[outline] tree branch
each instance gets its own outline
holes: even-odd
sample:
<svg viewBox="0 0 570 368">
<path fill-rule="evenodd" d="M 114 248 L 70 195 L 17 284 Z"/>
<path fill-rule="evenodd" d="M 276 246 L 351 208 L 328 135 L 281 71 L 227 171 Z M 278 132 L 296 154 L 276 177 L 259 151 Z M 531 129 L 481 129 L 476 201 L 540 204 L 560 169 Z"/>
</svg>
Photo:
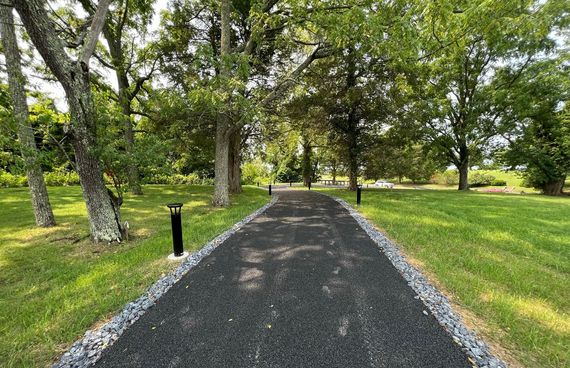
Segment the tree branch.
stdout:
<svg viewBox="0 0 570 368">
<path fill-rule="evenodd" d="M 105 23 L 105 18 L 111 2 L 113 0 L 100 0 L 96 13 L 94 15 L 87 41 L 82 51 L 80 62 L 88 68 L 89 60 L 94 52 L 96 47 L 97 41 Z"/>
</svg>

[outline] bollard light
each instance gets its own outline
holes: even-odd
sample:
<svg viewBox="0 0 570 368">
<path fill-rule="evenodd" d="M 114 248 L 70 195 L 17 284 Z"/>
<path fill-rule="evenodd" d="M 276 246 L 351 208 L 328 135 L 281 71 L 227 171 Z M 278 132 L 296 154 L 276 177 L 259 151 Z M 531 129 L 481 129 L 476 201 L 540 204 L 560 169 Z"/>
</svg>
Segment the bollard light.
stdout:
<svg viewBox="0 0 570 368">
<path fill-rule="evenodd" d="M 292 182 L 290 180 L 290 187 L 292 187 Z"/>
<path fill-rule="evenodd" d="M 308 190 L 311 190 L 311 181 L 308 181 Z"/>
<path fill-rule="evenodd" d="M 172 259 L 183 257 L 188 254 L 184 252 L 183 245 L 182 229 L 181 216 L 181 209 L 183 205 L 182 203 L 172 203 L 166 205 L 170 209 L 171 217 L 172 234 L 173 242 L 173 254 L 168 257 Z"/>
<path fill-rule="evenodd" d="M 269 189 L 268 192 L 271 197 L 272 193 L 272 186 L 270 183 L 268 189 Z"/>
<path fill-rule="evenodd" d="M 357 205 L 360 205 L 361 203 L 361 197 L 362 185 L 357 185 Z"/>
<path fill-rule="evenodd" d="M 258 181 L 257 183 L 257 187 L 261 186 L 260 185 Z"/>
</svg>

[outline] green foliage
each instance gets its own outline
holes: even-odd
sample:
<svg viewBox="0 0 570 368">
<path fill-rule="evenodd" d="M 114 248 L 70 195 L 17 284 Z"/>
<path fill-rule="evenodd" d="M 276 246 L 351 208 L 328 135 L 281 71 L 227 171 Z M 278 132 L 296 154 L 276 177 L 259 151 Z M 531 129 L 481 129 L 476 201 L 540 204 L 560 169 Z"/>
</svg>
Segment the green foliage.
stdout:
<svg viewBox="0 0 570 368">
<path fill-rule="evenodd" d="M 475 172 L 470 175 L 469 179 L 469 183 L 470 187 L 479 187 L 492 185 L 496 185 L 498 184 L 493 184 L 496 178 L 490 174 L 486 174 L 478 172 Z"/>
<path fill-rule="evenodd" d="M 278 182 L 286 183 L 291 182 L 303 182 L 303 177 L 301 167 L 293 165 L 289 165 L 277 175 L 276 180 Z M 315 174 L 310 175 L 312 181 L 316 180 Z M 290 161 L 291 164 L 295 164 L 295 161 Z"/>
<path fill-rule="evenodd" d="M 147 158 L 158 158 L 158 164 L 151 164 L 141 165 L 142 170 L 151 167 L 155 170 L 163 170 L 162 174 L 171 173 L 177 173 L 185 175 L 192 173 L 196 173 L 205 178 L 212 178 L 214 170 L 214 150 L 215 112 L 211 110 L 205 105 L 190 103 L 186 97 L 172 91 L 155 91 L 150 98 L 149 104 L 153 110 L 161 111 L 140 125 L 143 129 L 147 129 L 150 134 L 142 136 L 139 140 L 148 139 L 148 143 L 138 144 L 142 152 L 150 153 Z M 149 151 L 148 146 L 156 145 L 155 149 Z M 155 152 L 159 150 L 163 152 Z"/>
<path fill-rule="evenodd" d="M 252 185 L 258 185 L 256 183 L 265 184 L 271 181 L 269 171 L 264 163 L 261 160 L 258 159 L 250 161 L 244 163 L 241 168 L 242 172 L 242 180 L 243 184 Z"/>
<path fill-rule="evenodd" d="M 506 186 L 507 184 L 508 183 L 504 180 L 500 179 L 495 179 L 491 181 L 490 185 L 493 186 Z"/>
<path fill-rule="evenodd" d="M 543 190 L 553 195 L 560 194 L 565 179 L 570 172 L 570 107 L 568 103 L 570 87 L 570 79 L 568 75 L 568 67 L 551 61 L 545 61 L 535 65 L 525 74 L 520 88 L 509 95 L 503 103 L 510 105 L 509 114 L 506 114 L 505 124 L 510 126 L 509 147 L 498 152 L 499 160 L 512 167 L 522 167 L 526 185 Z M 561 105 L 565 107 L 561 112 Z"/>
<path fill-rule="evenodd" d="M 79 185 L 79 177 L 77 173 L 73 171 L 56 170 L 58 171 L 48 172 L 44 173 L 44 178 L 47 186 L 62 186 Z"/>
<path fill-rule="evenodd" d="M 459 180 L 459 175 L 457 171 L 458 170 L 445 170 L 447 171 L 436 173 L 436 174 L 432 176 L 431 181 L 434 183 L 442 185 L 454 185 L 458 184 Z"/>
<path fill-rule="evenodd" d="M 18 187 L 22 187 L 27 186 L 27 180 L 26 176 L 22 175 L 12 174 L 11 173 L 0 170 L 0 187 L 6 188 L 11 187 L 13 188 Z"/>
<path fill-rule="evenodd" d="M 433 176 L 435 172 L 445 168 L 435 155 L 420 144 L 411 144 L 408 142 L 404 142 L 393 136 L 385 136 L 377 140 L 379 143 L 372 149 L 368 150 L 365 155 L 364 174 L 366 179 L 397 178 L 400 182 L 404 178 L 410 179 L 413 183 L 424 182 L 429 180 Z"/>
<path fill-rule="evenodd" d="M 213 185 L 213 179 L 209 178 L 202 178 L 197 174 L 193 173 L 188 175 L 178 174 L 159 174 L 144 178 L 144 183 L 149 184 L 159 184 L 178 185 L 182 184 L 191 185 Z"/>
<path fill-rule="evenodd" d="M 502 123 L 503 117 L 510 107 L 500 103 L 510 91 L 519 88 L 518 82 L 535 60 L 543 58 L 555 48 L 556 42 L 552 36 L 568 23 L 568 9 L 562 0 L 552 0 L 544 2 L 538 0 L 487 2 L 469 0 L 458 2 L 440 1 L 418 2 L 418 11 L 422 12 L 423 21 L 418 23 L 419 39 L 419 53 L 417 65 L 408 69 L 408 80 L 417 98 L 410 113 L 427 139 L 445 156 L 450 164 L 454 164 L 458 169 L 467 170 L 476 157 L 486 153 L 490 140 L 510 130 Z"/>
</svg>

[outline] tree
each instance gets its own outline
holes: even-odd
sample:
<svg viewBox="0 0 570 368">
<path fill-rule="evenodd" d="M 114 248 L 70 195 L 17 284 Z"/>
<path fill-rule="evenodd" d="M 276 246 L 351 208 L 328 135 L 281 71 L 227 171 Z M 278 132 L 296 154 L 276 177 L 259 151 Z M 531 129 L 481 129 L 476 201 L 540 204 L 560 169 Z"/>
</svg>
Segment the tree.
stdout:
<svg viewBox="0 0 570 368">
<path fill-rule="evenodd" d="M 506 64 L 518 70 L 499 89 L 508 89 L 513 85 L 534 57 L 552 48 L 554 43 L 550 38 L 553 29 L 564 22 L 565 12 L 560 11 L 563 2 L 556 0 L 543 2 L 535 0 L 496 2 L 466 1 L 456 6 L 447 2 L 433 2 L 425 6 L 421 32 L 423 36 L 420 47 L 418 72 L 420 76 L 415 86 L 419 92 L 417 98 L 422 112 L 419 117 L 420 123 L 424 126 L 425 138 L 446 155 L 449 161 L 457 167 L 460 177 L 458 190 L 468 190 L 468 174 L 472 152 L 488 144 L 489 140 L 501 133 L 499 122 L 503 111 L 491 111 L 493 94 L 498 92 L 489 87 L 500 64 Z"/>
<path fill-rule="evenodd" d="M 34 131 L 29 120 L 29 114 L 26 94 L 24 89 L 25 83 L 25 78 L 22 72 L 20 53 L 17 42 L 12 7 L 0 5 L 0 29 L 3 51 L 5 56 L 9 87 L 17 129 L 17 133 L 21 148 L 21 154 L 24 159 L 26 172 L 31 195 L 36 224 L 41 227 L 55 226 L 55 221 L 41 167 L 38 158 L 38 150 L 35 143 Z"/>
<path fill-rule="evenodd" d="M 502 95 L 497 104 L 501 106 L 507 104 L 509 108 L 505 113 L 502 123 L 510 127 L 503 136 L 508 143 L 507 148 L 499 151 L 498 156 L 501 162 L 513 168 L 522 168 L 523 176 L 528 184 L 543 191 L 547 195 L 562 195 L 565 180 L 570 172 L 570 105 L 568 101 L 570 97 L 570 80 L 568 76 L 568 66 L 565 66 L 563 59 L 545 60 L 534 63 L 529 68 L 521 77 L 517 88 L 506 95 Z M 499 80 L 508 77 L 509 71 L 505 71 L 498 76 Z"/>
<path fill-rule="evenodd" d="M 87 209 L 91 235 L 94 242 L 107 242 L 120 241 L 122 237 L 119 209 L 120 204 L 106 187 L 103 178 L 100 161 L 94 152 L 97 144 L 95 113 L 90 83 L 89 61 L 95 49 L 99 35 L 103 27 L 110 0 L 101 0 L 91 23 L 84 46 L 79 50 L 79 57 L 75 60 L 66 53 L 64 42 L 58 36 L 54 22 L 49 16 L 45 8 L 46 2 L 41 0 L 15 0 L 14 5 L 34 45 L 50 70 L 64 89 L 71 117 L 71 122 L 68 130 L 74 150 L 77 169 Z"/>
<path fill-rule="evenodd" d="M 217 134 L 216 150 L 228 150 L 228 164 L 219 151 L 216 155 L 215 164 L 218 168 L 216 179 L 214 199 L 216 205 L 229 202 L 226 193 L 240 192 L 240 165 L 244 146 L 255 126 L 262 124 L 265 116 L 274 111 L 276 103 L 295 85 L 301 75 L 313 61 L 328 56 L 327 48 L 320 32 L 313 32 L 311 22 L 305 22 L 312 16 L 322 17 L 325 12 L 342 10 L 346 7 L 311 7 L 307 9 L 304 4 L 271 0 L 255 2 L 233 2 L 229 7 L 229 14 L 222 22 L 221 3 L 215 1 L 197 2 L 181 0 L 172 1 L 171 11 L 164 19 L 166 36 L 159 44 L 164 53 L 160 67 L 171 79 L 174 85 L 194 103 L 206 106 L 204 116 L 216 113 L 216 126 L 226 131 L 226 134 Z M 229 47 L 223 58 L 221 52 L 223 27 L 228 24 Z M 227 172 L 228 179 L 220 176 L 223 171 Z M 226 122 L 218 124 L 221 119 Z"/>
<path fill-rule="evenodd" d="M 386 120 L 392 109 L 390 102 L 396 86 L 390 81 L 395 75 L 392 68 L 377 58 L 372 57 L 365 50 L 350 47 L 345 50 L 335 50 L 330 58 L 323 60 L 312 67 L 306 78 L 307 83 L 313 86 L 310 91 L 298 97 L 299 103 L 306 105 L 305 120 L 309 119 L 313 114 L 316 119 L 310 121 L 321 119 L 321 131 L 326 131 L 327 146 L 337 146 L 337 156 L 344 165 L 349 177 L 349 190 L 356 190 L 360 168 L 363 163 L 363 151 L 373 142 L 378 129 Z M 319 108 L 319 112 L 312 111 Z"/>
<path fill-rule="evenodd" d="M 377 180 L 383 178 L 397 178 L 400 184 L 404 178 L 410 179 L 412 183 L 416 183 L 429 180 L 435 172 L 445 170 L 445 166 L 440 163 L 433 153 L 429 151 L 429 147 L 423 146 L 419 143 L 410 142 L 392 141 L 388 137 L 379 139 L 378 144 L 368 149 L 365 155 L 364 174 L 366 178 Z"/>
</svg>

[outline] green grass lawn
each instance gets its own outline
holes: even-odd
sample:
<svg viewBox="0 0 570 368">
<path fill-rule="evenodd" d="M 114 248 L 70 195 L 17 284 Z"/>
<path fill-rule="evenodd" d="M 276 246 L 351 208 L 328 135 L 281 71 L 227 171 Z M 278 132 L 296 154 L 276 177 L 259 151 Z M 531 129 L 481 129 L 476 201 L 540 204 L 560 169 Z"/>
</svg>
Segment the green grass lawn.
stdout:
<svg viewBox="0 0 570 368">
<path fill-rule="evenodd" d="M 210 206 L 211 186 L 181 186 L 146 186 L 142 197 L 126 196 L 122 211 L 123 219 L 130 222 L 131 241 L 117 245 L 94 245 L 89 242 L 86 212 L 79 187 L 51 187 L 49 193 L 58 226 L 50 229 L 40 229 L 35 227 L 27 188 L 0 189 L 0 367 L 37 367 L 48 366 L 87 329 L 109 317 L 126 303 L 136 298 L 162 274 L 176 266 L 165 259 L 172 252 L 169 211 L 164 204 L 171 202 L 184 202 L 182 212 L 185 250 L 196 250 L 206 242 L 270 200 L 266 192 L 248 187 L 242 194 L 232 197 L 232 207 L 228 209 L 215 209 Z"/>
<path fill-rule="evenodd" d="M 528 367 L 570 367 L 570 197 L 554 198 L 536 195 L 488 194 L 470 192 L 419 190 L 364 190 L 359 211 L 371 220 L 401 247 L 409 258 L 429 275 L 463 309 L 477 330 L 495 345 L 505 348 L 517 361 Z M 348 200 L 354 206 L 356 193 L 343 190 L 317 189 Z"/>
<path fill-rule="evenodd" d="M 503 180 L 507 183 L 506 186 L 510 187 L 514 187 L 516 192 L 524 191 L 528 193 L 537 191 L 533 189 L 523 186 L 523 178 L 514 171 L 490 170 L 471 170 L 469 173 L 470 176 L 476 173 L 492 175 L 496 180 Z M 387 180 L 393 183 L 395 183 L 397 188 L 406 187 L 412 188 L 417 186 L 429 189 L 456 189 L 458 185 L 428 184 L 413 184 L 409 179 L 404 178 L 401 184 L 399 184 L 397 178 L 388 178 Z M 359 182 L 371 184 L 376 181 L 371 179 L 365 180 L 359 177 Z M 348 180 L 348 177 L 344 176 L 338 176 L 336 180 Z M 331 180 L 330 175 L 323 175 L 322 179 L 326 179 Z M 496 187 L 488 186 L 490 187 L 482 187 L 476 189 L 483 190 Z"/>
</svg>

